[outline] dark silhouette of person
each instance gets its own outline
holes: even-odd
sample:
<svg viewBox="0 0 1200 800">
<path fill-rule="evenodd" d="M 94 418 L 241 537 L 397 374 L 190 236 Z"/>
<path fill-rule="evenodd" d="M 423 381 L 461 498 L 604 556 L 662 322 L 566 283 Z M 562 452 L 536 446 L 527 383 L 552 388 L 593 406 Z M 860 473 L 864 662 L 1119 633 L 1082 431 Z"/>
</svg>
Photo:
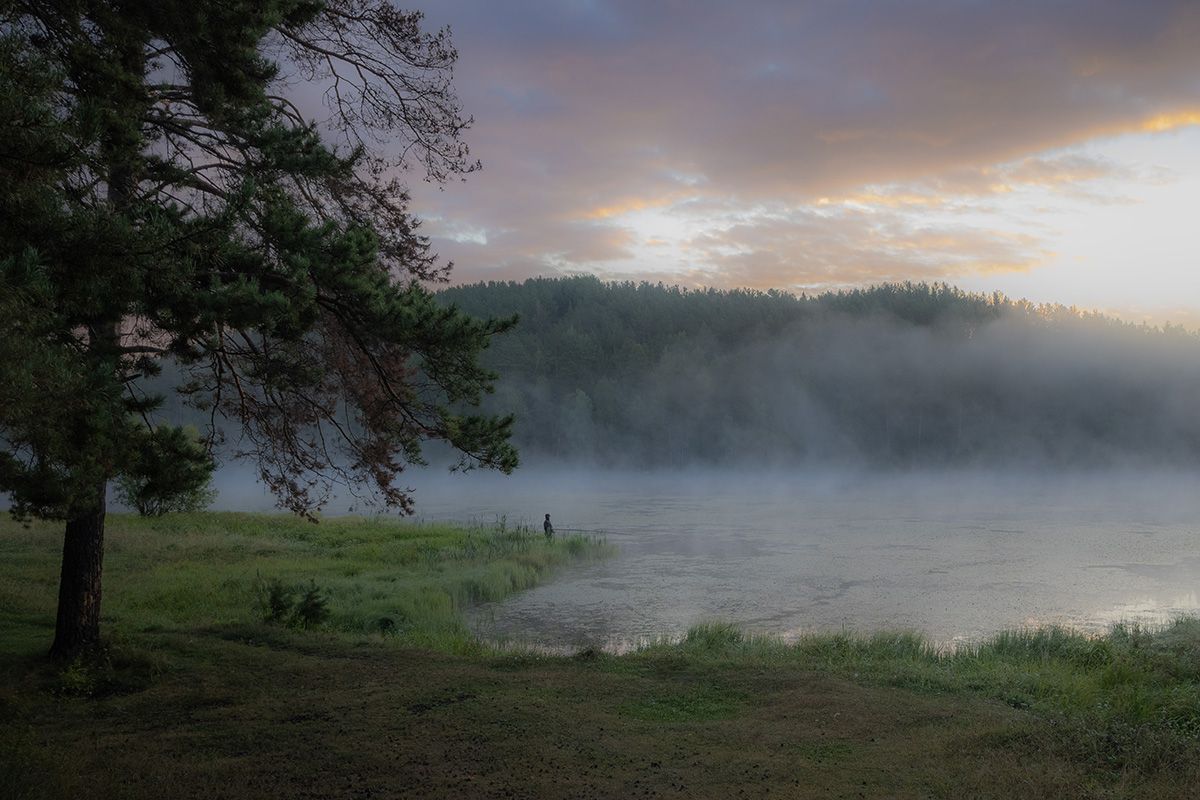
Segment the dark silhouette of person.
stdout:
<svg viewBox="0 0 1200 800">
<path fill-rule="evenodd" d="M 550 519 L 550 514 L 547 513 L 544 520 L 543 527 L 545 535 L 548 539 L 553 537 L 554 533 L 554 529 Z"/>
</svg>

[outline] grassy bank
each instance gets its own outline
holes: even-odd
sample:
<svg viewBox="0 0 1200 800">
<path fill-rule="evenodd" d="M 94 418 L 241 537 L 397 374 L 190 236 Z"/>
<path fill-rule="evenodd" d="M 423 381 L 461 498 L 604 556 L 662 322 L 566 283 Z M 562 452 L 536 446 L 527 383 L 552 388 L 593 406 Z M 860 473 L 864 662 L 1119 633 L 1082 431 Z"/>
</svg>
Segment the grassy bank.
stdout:
<svg viewBox="0 0 1200 800">
<path fill-rule="evenodd" d="M 627 663 L 677 659 L 714 669 L 774 669 L 786 666 L 841 675 L 860 682 L 934 695 L 973 696 L 1031 712 L 1051 724 L 1056 732 L 1052 747 L 1070 759 L 1093 764 L 1098 769 L 1144 775 L 1169 773 L 1198 775 L 1196 767 L 1200 762 L 1200 619 L 1183 619 L 1165 627 L 1145 628 L 1118 624 L 1103 637 L 1091 637 L 1057 628 L 1003 632 L 980 644 L 948 651 L 935 649 L 915 633 L 866 635 L 821 634 L 786 643 L 774 638 L 746 636 L 732 625 L 716 623 L 694 627 L 681 642 L 664 643 L 635 654 Z M 628 669 L 621 661 L 613 661 L 613 669 Z"/>
<path fill-rule="evenodd" d="M 603 556 L 609 549 L 601 539 L 561 535 L 551 540 L 503 520 L 491 525 L 412 524 L 383 519 L 332 518 L 315 525 L 287 515 L 198 513 L 147 519 L 129 515 L 109 516 L 105 568 L 104 614 L 109 629 L 128 635 L 201 629 L 242 630 L 259 625 L 271 614 L 272 594 L 296 604 L 312 589 L 328 611 L 316 626 L 322 632 L 357 638 L 381 638 L 405 645 L 463 652 L 479 648 L 464 624 L 461 612 L 472 603 L 498 600 L 539 583 L 554 569 L 574 560 Z M 4 580 L 0 588 L 0 624 L 25 647 L 44 642 L 54 616 L 60 540 L 58 526 L 39 522 L 26 530 L 5 518 L 0 524 L 0 556 L 4 561 Z M 285 624 L 304 624 L 285 610 L 278 621 Z"/>
<path fill-rule="evenodd" d="M 463 608 L 529 587 L 573 560 L 604 555 L 604 543 L 580 538 L 554 540 L 504 526 L 472 529 L 347 519 L 311 524 L 280 516 L 200 513 L 150 521 L 116 516 L 110 525 L 105 601 L 108 648 L 63 671 L 42 658 L 52 633 L 59 539 L 54 528 L 0 525 L 0 797 L 632 797 L 1195 797 L 1200 787 L 1200 623 L 1188 620 L 1158 631 L 1118 628 L 1100 639 L 1054 630 L 1004 634 L 972 649 L 938 653 L 913 634 L 812 636 L 793 643 L 745 635 L 727 624 L 698 625 L 682 641 L 661 643 L 621 657 L 587 650 L 571 658 L 492 650 L 473 640 L 462 621 Z M 293 611 L 314 586 L 328 614 L 308 628 Z M 288 611 L 269 623 L 272 589 L 290 596 Z"/>
</svg>

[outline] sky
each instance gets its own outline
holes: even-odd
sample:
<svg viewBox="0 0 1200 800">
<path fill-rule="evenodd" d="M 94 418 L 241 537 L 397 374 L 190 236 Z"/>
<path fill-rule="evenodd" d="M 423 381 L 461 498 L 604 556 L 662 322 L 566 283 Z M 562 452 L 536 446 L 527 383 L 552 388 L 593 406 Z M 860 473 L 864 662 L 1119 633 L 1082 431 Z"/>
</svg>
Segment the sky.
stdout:
<svg viewBox="0 0 1200 800">
<path fill-rule="evenodd" d="M 484 169 L 441 188 L 413 181 L 413 206 L 438 252 L 455 263 L 454 282 L 590 273 L 606 278 L 811 292 L 891 281 L 945 281 L 965 288 L 1107 311 L 1129 319 L 1200 326 L 1200 4 L 1197 0 L 877 2 L 684 2 L 640 0 L 423 0 L 429 27 L 450 26 L 459 57 L 454 80 L 464 108 L 476 121 L 465 137 Z"/>
</svg>

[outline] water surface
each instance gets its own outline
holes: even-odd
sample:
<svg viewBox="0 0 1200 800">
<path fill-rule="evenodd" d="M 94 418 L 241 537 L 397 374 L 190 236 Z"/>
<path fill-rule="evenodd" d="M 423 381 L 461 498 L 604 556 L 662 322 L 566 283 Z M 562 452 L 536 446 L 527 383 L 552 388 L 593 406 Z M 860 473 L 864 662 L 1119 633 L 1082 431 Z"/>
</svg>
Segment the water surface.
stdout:
<svg viewBox="0 0 1200 800">
<path fill-rule="evenodd" d="M 1103 630 L 1116 621 L 1157 622 L 1200 610 L 1200 475 L 964 473 L 887 475 L 795 473 L 661 473 L 589 472 L 566 470 L 523 470 L 508 478 L 476 472 L 449 478 L 419 475 L 412 481 L 421 517 L 434 519 L 525 522 L 539 528 L 542 515 L 549 512 L 559 530 L 602 531 L 619 549 L 615 558 L 569 567 L 548 583 L 506 601 L 479 608 L 471 621 L 482 635 L 551 647 L 603 646 L 617 649 L 658 636 L 679 634 L 700 620 L 727 619 L 750 630 L 790 636 L 809 631 L 914 629 L 942 644 L 975 640 L 1002 629 L 1055 623 L 1090 632 Z"/>
</svg>

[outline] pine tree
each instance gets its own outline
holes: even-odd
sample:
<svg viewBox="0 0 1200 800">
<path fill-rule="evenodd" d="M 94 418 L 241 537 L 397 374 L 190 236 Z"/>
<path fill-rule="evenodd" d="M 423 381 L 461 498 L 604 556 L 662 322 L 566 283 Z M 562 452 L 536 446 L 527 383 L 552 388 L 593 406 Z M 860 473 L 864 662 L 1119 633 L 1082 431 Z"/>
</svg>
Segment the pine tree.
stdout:
<svg viewBox="0 0 1200 800">
<path fill-rule="evenodd" d="M 399 12 L 385 0 L 211 0 L 0 2 L 0 486 L 18 516 L 66 521 L 54 656 L 70 657 L 98 640 L 106 489 L 113 480 L 154 488 L 156 501 L 197 490 L 210 474 L 213 449 L 229 431 L 227 451 L 251 458 L 283 507 L 311 517 L 338 484 L 353 492 L 367 487 L 388 506 L 410 512 L 412 499 L 395 481 L 406 465 L 422 462 L 422 442 L 442 440 L 459 452 L 458 467 L 514 468 L 510 418 L 473 411 L 495 376 L 479 366 L 478 355 L 512 320 L 476 320 L 436 302 L 427 286 L 447 277 L 409 211 L 401 176 L 414 168 L 436 183 L 477 169 L 460 135 L 469 126 L 450 85 L 455 54 L 446 31 L 424 32 L 420 13 Z M 211 420 L 202 442 L 163 421 L 150 382 L 166 362 L 183 372 L 181 392 Z"/>
</svg>

